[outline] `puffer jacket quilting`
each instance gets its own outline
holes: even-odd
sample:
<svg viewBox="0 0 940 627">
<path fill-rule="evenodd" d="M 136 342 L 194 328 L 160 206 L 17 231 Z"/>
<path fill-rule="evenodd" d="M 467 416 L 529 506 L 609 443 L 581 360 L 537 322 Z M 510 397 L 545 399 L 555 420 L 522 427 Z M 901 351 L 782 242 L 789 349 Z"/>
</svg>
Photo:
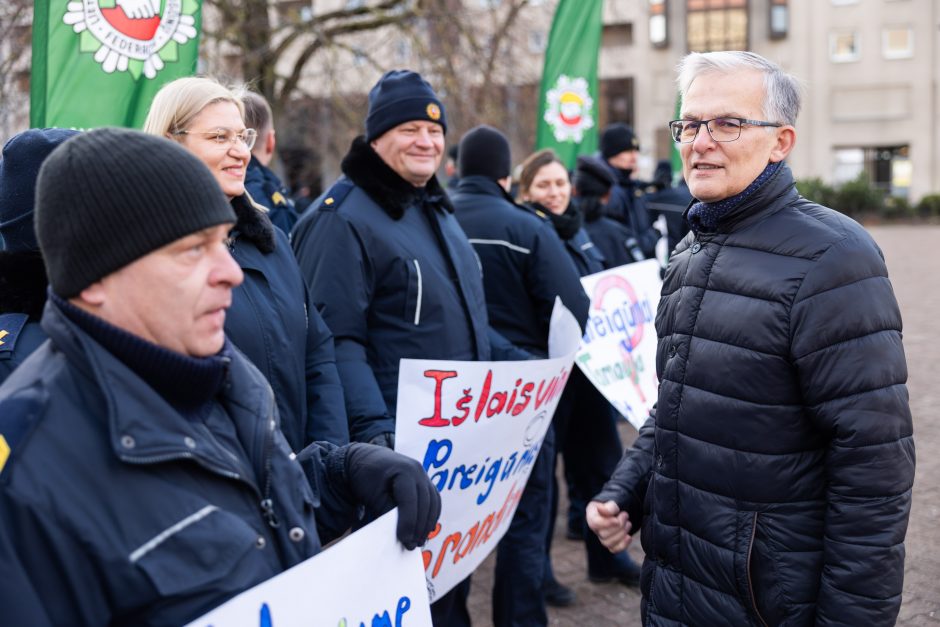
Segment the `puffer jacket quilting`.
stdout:
<svg viewBox="0 0 940 627">
<path fill-rule="evenodd" d="M 897 616 L 902 588 L 904 544 L 914 471 L 914 453 L 899 312 L 880 250 L 861 227 L 847 217 L 798 197 L 786 167 L 722 221 L 716 233 L 691 235 L 678 245 L 666 274 L 656 321 L 658 336 L 657 369 L 660 379 L 658 408 L 598 499 L 612 498 L 630 513 L 634 528 L 643 527 L 643 545 L 647 555 L 642 584 L 644 624 L 659 625 L 890 625 Z"/>
</svg>

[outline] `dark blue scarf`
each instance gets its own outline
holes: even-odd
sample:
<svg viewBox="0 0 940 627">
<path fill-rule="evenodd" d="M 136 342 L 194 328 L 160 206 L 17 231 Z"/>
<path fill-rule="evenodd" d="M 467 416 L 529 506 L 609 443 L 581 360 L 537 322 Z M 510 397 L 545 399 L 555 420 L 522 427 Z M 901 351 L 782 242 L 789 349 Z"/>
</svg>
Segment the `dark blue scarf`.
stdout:
<svg viewBox="0 0 940 627">
<path fill-rule="evenodd" d="M 692 231 L 696 233 L 709 233 L 715 231 L 720 220 L 733 209 L 739 205 L 756 191 L 777 172 L 782 165 L 783 161 L 773 163 L 769 163 L 761 173 L 745 190 L 731 197 L 713 203 L 697 202 L 690 207 L 686 218 Z"/>
</svg>

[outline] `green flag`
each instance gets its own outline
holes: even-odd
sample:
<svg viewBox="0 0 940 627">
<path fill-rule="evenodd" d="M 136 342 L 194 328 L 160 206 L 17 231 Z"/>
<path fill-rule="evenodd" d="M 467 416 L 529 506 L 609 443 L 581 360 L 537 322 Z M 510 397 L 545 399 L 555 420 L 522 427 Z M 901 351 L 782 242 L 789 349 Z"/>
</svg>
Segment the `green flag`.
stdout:
<svg viewBox="0 0 940 627">
<path fill-rule="evenodd" d="M 670 152 L 670 160 L 674 174 L 673 181 L 675 185 L 682 176 L 682 162 L 678 143 L 673 142 Z M 681 116 L 681 107 L 682 103 L 681 94 L 677 94 L 674 115 L 674 119 L 679 119 Z"/>
<path fill-rule="evenodd" d="M 195 73 L 201 22 L 201 0 L 35 0 L 33 25 L 30 122 L 33 127 L 59 127 L 90 128 L 108 125 L 141 128 L 155 92 L 167 81 Z"/>
<path fill-rule="evenodd" d="M 597 105 L 599 97 L 597 74 L 598 55 L 601 41 L 603 0 L 560 0 L 553 19 L 541 82 L 539 116 L 536 143 L 538 149 L 553 148 L 569 167 L 574 166 L 577 155 L 594 152 L 597 148 Z"/>
</svg>

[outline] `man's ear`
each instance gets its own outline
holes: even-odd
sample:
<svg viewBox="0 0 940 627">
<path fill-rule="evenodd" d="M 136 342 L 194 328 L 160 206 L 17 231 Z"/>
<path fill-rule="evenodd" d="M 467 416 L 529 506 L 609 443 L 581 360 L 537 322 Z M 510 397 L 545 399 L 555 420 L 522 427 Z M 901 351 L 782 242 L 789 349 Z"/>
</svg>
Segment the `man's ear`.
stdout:
<svg viewBox="0 0 940 627">
<path fill-rule="evenodd" d="M 266 137 L 265 144 L 265 150 L 267 154 L 274 154 L 276 142 L 275 133 L 276 135 L 275 129 L 272 127 L 269 131 Z"/>
<path fill-rule="evenodd" d="M 795 144 L 796 136 L 795 128 L 791 125 L 787 125 L 777 130 L 776 136 L 776 142 L 770 155 L 770 162 L 774 163 L 782 161 L 787 157 L 792 150 Z"/>
<path fill-rule="evenodd" d="M 83 305 L 87 308 L 92 307 L 100 307 L 106 302 L 106 291 L 101 281 L 98 281 L 85 288 L 76 296 L 70 299 L 74 304 Z"/>
</svg>

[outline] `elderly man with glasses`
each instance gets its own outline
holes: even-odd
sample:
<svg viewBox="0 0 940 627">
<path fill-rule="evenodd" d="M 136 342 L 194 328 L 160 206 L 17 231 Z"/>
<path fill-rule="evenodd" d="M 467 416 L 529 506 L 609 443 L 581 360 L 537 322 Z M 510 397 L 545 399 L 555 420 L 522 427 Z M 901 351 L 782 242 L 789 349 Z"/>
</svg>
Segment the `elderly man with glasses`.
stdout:
<svg viewBox="0 0 940 627">
<path fill-rule="evenodd" d="M 659 394 L 657 407 L 605 487 L 588 506 L 587 521 L 610 551 L 622 550 L 640 526 L 646 558 L 641 582 L 643 625 L 893 625 L 901 604 L 904 546 L 914 472 L 914 449 L 899 312 L 880 249 L 855 221 L 799 196 L 785 160 L 794 146 L 801 93 L 795 80 L 773 63 L 751 52 L 690 53 L 678 67 L 683 116 L 669 125 L 682 157 L 684 174 L 695 201 L 685 215 L 693 231 L 679 244 L 666 272 L 657 318 Z"/>
</svg>

